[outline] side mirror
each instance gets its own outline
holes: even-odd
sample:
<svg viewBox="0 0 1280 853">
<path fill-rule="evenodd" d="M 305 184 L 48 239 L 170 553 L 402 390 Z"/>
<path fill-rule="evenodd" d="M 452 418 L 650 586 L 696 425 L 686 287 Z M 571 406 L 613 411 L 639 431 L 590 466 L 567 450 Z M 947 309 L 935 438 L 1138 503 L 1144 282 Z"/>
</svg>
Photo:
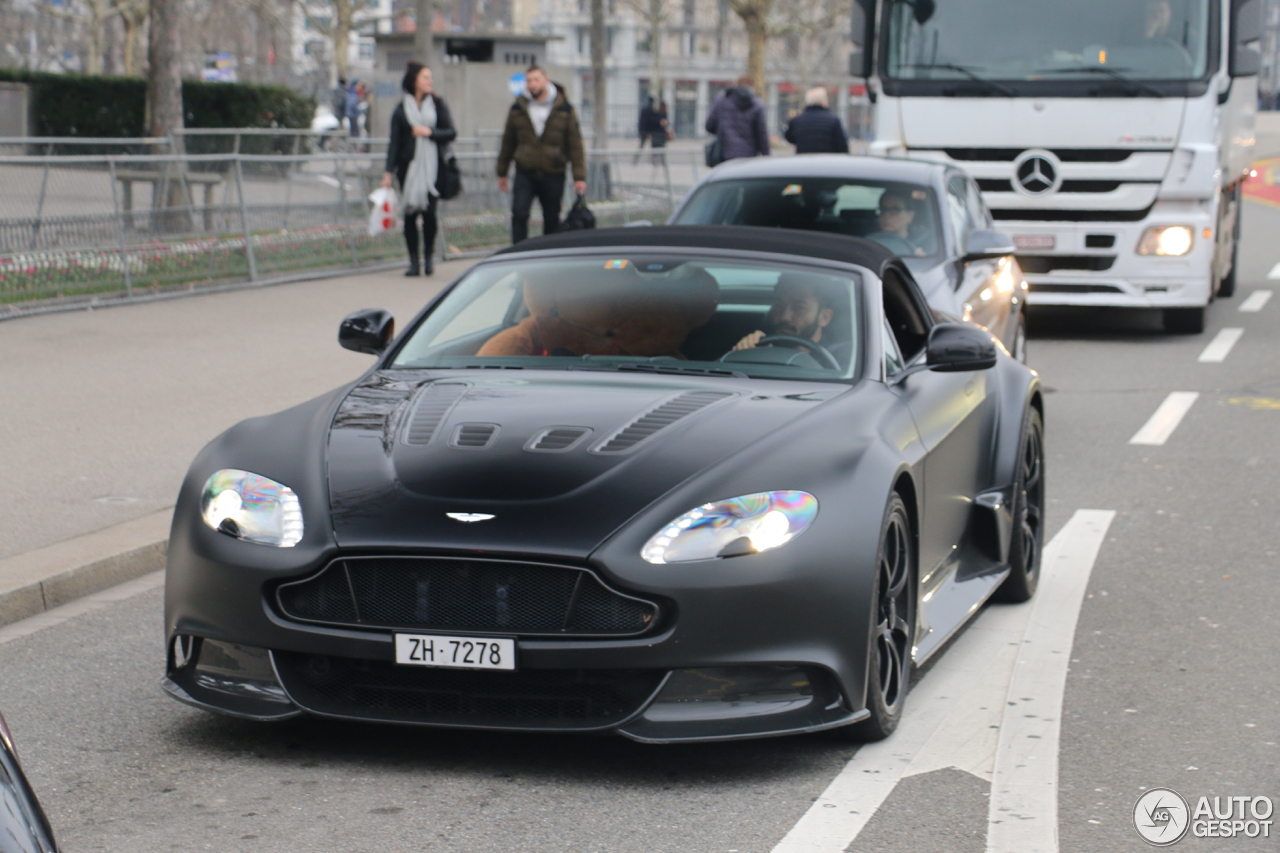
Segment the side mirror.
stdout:
<svg viewBox="0 0 1280 853">
<path fill-rule="evenodd" d="M 934 326 L 930 333 L 926 348 L 926 363 L 929 369 L 940 372 L 958 372 L 991 369 L 997 362 L 997 349 L 995 341 L 987 331 L 968 323 L 945 323 Z"/>
<path fill-rule="evenodd" d="M 1245 77 L 1257 75 L 1261 69 L 1261 44 L 1264 28 L 1262 0 L 1233 0 L 1229 64 L 1229 73 L 1231 77 Z"/>
<path fill-rule="evenodd" d="M 1015 254 L 1016 248 L 1011 238 L 1003 233 L 996 231 L 979 229 L 970 232 L 965 243 L 965 252 L 963 260 L 968 261 L 997 258 Z"/>
<path fill-rule="evenodd" d="M 875 29 L 875 0 L 854 0 L 852 7 L 851 28 L 850 35 L 852 47 L 849 57 L 849 75 L 858 78 L 869 78 L 874 74 L 873 62 L 874 52 L 873 48 Z"/>
<path fill-rule="evenodd" d="M 389 312 L 382 309 L 363 309 L 347 316 L 340 325 L 338 333 L 338 341 L 343 348 L 358 352 L 377 355 L 384 351 L 394 337 L 394 318 Z"/>
</svg>

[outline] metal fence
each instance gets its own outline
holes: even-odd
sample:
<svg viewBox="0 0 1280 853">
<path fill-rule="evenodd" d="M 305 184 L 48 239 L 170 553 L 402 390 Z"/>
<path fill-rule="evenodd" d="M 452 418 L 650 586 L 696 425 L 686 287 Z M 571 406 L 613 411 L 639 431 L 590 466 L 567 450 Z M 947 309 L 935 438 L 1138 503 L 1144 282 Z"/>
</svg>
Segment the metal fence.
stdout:
<svg viewBox="0 0 1280 853">
<path fill-rule="evenodd" d="M 146 299 L 171 293 L 401 263 L 405 253 L 399 230 L 369 236 L 370 194 L 381 182 L 384 158 L 381 153 L 352 151 L 305 154 L 249 154 L 0 156 L 0 318 L 97 303 Z M 589 164 L 589 198 L 600 228 L 642 219 L 662 222 L 698 176 L 700 151 L 668 151 L 657 157 L 628 150 L 592 153 Z M 509 242 L 509 197 L 497 190 L 494 152 L 457 152 L 465 190 L 457 199 L 441 203 L 438 253 L 445 258 L 484 255 Z M 530 232 L 540 231 L 540 217 L 535 213 Z"/>
</svg>

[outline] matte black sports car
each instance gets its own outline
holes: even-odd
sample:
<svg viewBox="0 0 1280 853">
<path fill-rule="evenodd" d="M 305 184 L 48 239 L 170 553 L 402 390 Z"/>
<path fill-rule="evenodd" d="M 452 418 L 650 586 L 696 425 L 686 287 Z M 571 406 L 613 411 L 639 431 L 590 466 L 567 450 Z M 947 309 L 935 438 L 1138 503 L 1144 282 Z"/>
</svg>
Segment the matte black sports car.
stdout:
<svg viewBox="0 0 1280 853">
<path fill-rule="evenodd" d="M 387 312 L 361 311 L 342 322 L 340 343 L 378 357 L 372 369 L 353 384 L 279 414 L 243 422 L 208 444 L 192 465 L 175 508 L 166 580 L 167 692 L 192 705 L 263 721 L 310 713 L 330 717 L 471 728 L 617 732 L 642 742 L 712 740 L 842 728 L 858 740 L 886 737 L 901 716 L 911 666 L 930 657 L 988 597 L 1025 601 L 1037 585 L 1043 502 L 1041 389 L 1037 378 L 980 328 L 934 316 L 901 260 L 871 241 L 770 229 L 697 226 L 581 232 L 530 240 L 482 262 L 446 289 L 395 339 Z"/>
<path fill-rule="evenodd" d="M 23 772 L 5 719 L 0 715 L 0 853 L 59 853 L 50 825 L 36 796 Z"/>
</svg>

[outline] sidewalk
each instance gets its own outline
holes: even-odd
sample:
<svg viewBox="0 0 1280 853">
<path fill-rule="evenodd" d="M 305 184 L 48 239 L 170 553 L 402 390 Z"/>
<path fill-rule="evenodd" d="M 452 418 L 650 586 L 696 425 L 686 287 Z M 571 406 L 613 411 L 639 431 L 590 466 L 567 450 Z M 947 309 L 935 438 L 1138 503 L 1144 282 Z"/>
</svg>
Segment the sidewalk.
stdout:
<svg viewBox="0 0 1280 853">
<path fill-rule="evenodd" d="M 239 420 L 283 410 L 356 378 L 372 363 L 371 357 L 341 349 L 336 342 L 337 325 L 345 315 L 360 308 L 383 307 L 393 312 L 401 329 L 436 291 L 471 266 L 470 260 L 438 264 L 432 278 L 406 278 L 397 270 L 81 312 L 46 315 L 8 321 L 0 328 L 0 462 L 10 500 L 0 524 L 0 624 L 161 567 L 166 519 L 188 465 L 203 445 Z M 135 554 L 125 567 L 118 558 L 121 553 Z"/>
</svg>

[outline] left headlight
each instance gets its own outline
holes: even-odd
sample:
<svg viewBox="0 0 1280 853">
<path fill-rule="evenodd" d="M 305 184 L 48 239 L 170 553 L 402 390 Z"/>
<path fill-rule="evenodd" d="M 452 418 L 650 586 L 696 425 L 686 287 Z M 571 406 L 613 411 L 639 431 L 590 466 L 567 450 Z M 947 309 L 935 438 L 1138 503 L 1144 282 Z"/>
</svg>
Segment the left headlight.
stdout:
<svg viewBox="0 0 1280 853">
<path fill-rule="evenodd" d="M 204 486 L 201 512 L 205 523 L 215 530 L 246 541 L 278 547 L 293 547 L 301 540 L 304 528 L 300 503 L 295 493 L 283 484 L 250 472 L 234 469 L 223 469 L 211 476 Z"/>
<path fill-rule="evenodd" d="M 1143 233 L 1136 252 L 1141 255 L 1151 255 L 1177 257 L 1183 256 L 1190 252 L 1194 243 L 1194 236 L 1191 227 L 1178 225 L 1179 226 L 1157 226 L 1149 228 Z"/>
<path fill-rule="evenodd" d="M 816 517 L 818 506 L 815 496 L 803 491 L 775 491 L 752 494 L 706 504 L 687 512 L 666 525 L 645 544 L 640 555 L 649 563 L 658 564 L 692 561 L 757 553 L 782 546 L 809 528 Z"/>
</svg>

